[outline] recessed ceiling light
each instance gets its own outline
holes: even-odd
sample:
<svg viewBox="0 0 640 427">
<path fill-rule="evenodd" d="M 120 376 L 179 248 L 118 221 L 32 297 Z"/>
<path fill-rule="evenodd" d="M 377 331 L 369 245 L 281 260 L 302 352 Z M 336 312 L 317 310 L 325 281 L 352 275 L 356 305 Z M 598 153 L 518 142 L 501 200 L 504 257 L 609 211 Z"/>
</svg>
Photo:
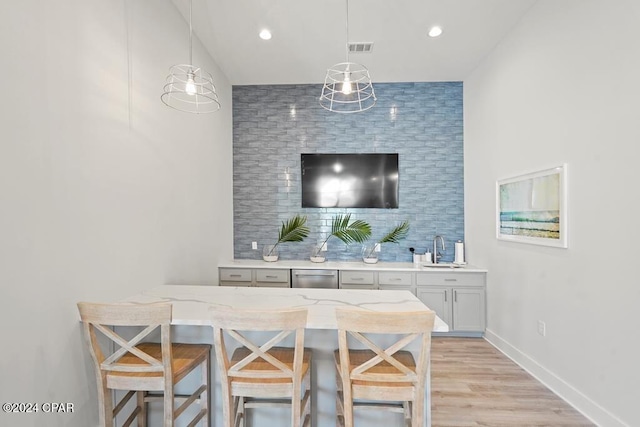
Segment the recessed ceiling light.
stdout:
<svg viewBox="0 0 640 427">
<path fill-rule="evenodd" d="M 433 26 L 429 31 L 428 34 L 430 37 L 437 37 L 441 35 L 443 31 L 441 27 L 437 26 Z"/>
<path fill-rule="evenodd" d="M 272 36 L 271 32 L 267 29 L 263 29 L 259 34 L 260 38 L 264 40 L 269 40 L 273 37 Z"/>
</svg>

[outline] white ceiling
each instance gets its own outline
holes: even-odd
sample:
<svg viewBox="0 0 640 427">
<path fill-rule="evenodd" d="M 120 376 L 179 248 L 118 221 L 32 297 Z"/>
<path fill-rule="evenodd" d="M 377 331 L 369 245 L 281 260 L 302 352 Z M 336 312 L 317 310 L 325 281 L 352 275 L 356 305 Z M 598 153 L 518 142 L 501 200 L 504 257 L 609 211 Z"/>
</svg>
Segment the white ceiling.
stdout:
<svg viewBox="0 0 640 427">
<path fill-rule="evenodd" d="M 536 0 L 349 0 L 349 42 L 374 42 L 373 52 L 369 54 L 350 54 L 350 60 L 368 66 L 373 82 L 464 81 L 469 74 L 529 10 Z M 233 85 L 305 83 L 322 83 L 327 67 L 346 60 L 346 0 L 193 0 L 193 30 Z M 188 22 L 189 0 L 172 0 Z M 432 25 L 440 25 L 445 32 L 438 38 L 431 38 L 426 35 Z M 273 38 L 267 42 L 259 38 L 258 34 L 263 27 L 272 30 Z M 193 62 L 198 66 L 198 59 L 196 55 Z M 184 36 L 189 37 L 187 25 Z"/>
</svg>

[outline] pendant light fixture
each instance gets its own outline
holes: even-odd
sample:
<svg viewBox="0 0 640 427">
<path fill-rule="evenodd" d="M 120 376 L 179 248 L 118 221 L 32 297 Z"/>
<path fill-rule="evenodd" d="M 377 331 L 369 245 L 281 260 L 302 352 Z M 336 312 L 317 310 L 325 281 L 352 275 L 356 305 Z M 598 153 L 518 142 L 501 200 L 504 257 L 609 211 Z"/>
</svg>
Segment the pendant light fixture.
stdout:
<svg viewBox="0 0 640 427">
<path fill-rule="evenodd" d="M 340 113 L 355 113 L 364 111 L 373 107 L 376 103 L 376 99 L 368 69 L 363 65 L 350 62 L 349 57 L 349 0 L 346 0 L 346 62 L 336 64 L 328 69 L 320 98 L 320 105 L 324 108 L 330 111 Z"/>
<path fill-rule="evenodd" d="M 171 67 L 164 86 L 164 91 L 161 97 L 162 102 L 168 106 L 177 110 L 197 114 L 214 112 L 220 109 L 220 104 L 213 81 L 212 75 L 206 71 L 198 67 L 193 66 L 192 43 L 192 0 L 189 0 L 189 64 L 185 64 L 175 65 Z"/>
</svg>

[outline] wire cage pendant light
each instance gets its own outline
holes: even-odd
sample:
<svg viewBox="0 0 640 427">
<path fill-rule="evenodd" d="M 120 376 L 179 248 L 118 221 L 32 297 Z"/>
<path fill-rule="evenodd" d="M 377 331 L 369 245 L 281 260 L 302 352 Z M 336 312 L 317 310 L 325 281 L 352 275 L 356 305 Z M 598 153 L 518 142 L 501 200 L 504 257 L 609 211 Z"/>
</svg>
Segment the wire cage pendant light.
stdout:
<svg viewBox="0 0 640 427">
<path fill-rule="evenodd" d="M 349 32 L 348 28 L 349 18 L 349 0 L 346 0 L 346 62 L 336 64 L 329 68 L 327 72 L 319 101 L 321 106 L 327 110 L 339 113 L 355 113 L 365 111 L 373 107 L 376 102 L 375 94 L 370 75 L 368 69 L 363 65 L 351 62 L 349 59 Z"/>
<path fill-rule="evenodd" d="M 192 0 L 189 1 L 189 64 L 181 64 L 170 67 L 170 72 L 166 79 L 166 81 L 161 99 L 163 103 L 172 108 L 181 111 L 198 114 L 215 112 L 220 109 L 221 105 L 218 98 L 211 74 L 201 68 L 193 66 L 192 51 Z"/>
</svg>

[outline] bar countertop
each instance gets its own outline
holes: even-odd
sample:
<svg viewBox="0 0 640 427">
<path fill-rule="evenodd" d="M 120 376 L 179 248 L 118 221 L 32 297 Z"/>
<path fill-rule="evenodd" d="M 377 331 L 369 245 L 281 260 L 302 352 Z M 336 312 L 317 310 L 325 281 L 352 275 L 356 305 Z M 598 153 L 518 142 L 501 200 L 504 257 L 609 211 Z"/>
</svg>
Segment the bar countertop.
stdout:
<svg viewBox="0 0 640 427">
<path fill-rule="evenodd" d="M 209 325 L 209 312 L 217 307 L 233 307 L 241 309 L 269 309 L 304 308 L 309 310 L 307 329 L 336 329 L 334 310 L 338 307 L 353 307 L 375 311 L 392 311 L 397 312 L 408 311 L 419 311 L 428 309 L 420 300 L 409 291 L 399 290 L 374 290 L 320 289 L 204 286 L 176 285 L 162 285 L 126 298 L 125 302 L 138 303 L 173 302 L 173 325 Z M 443 320 L 436 316 L 434 332 L 446 332 L 450 329 Z"/>
</svg>

